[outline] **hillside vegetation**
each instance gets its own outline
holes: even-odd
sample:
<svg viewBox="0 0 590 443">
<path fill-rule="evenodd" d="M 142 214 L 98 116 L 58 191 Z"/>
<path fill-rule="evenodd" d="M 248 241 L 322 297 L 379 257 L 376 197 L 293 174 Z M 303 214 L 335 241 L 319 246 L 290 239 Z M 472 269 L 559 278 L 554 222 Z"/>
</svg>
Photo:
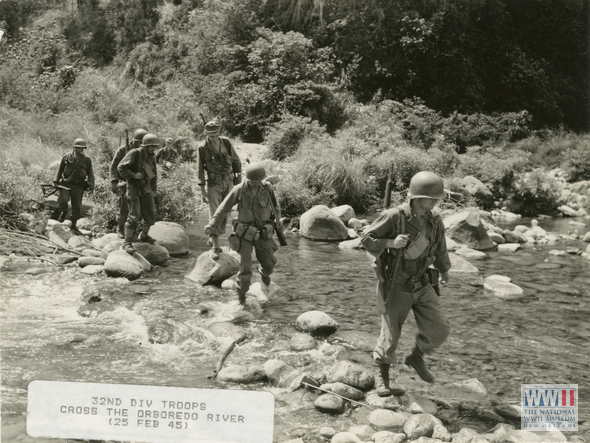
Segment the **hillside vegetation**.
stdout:
<svg viewBox="0 0 590 443">
<path fill-rule="evenodd" d="M 590 180 L 587 32 L 588 3 L 582 0 L 390 1 L 222 0 L 218 1 L 96 0 L 3 0 L 0 4 L 0 25 L 6 32 L 0 44 L 0 106 L 1 216 L 27 210 L 39 196 L 39 183 L 51 181 L 48 165 L 70 150 L 73 139 L 82 136 L 89 142 L 88 155 L 93 159 L 98 177 L 93 199 L 97 205 L 95 223 L 105 228 L 114 213 L 108 187 L 108 164 L 117 146 L 123 142 L 125 131 L 143 127 L 163 137 L 171 136 L 188 161 L 204 131 L 202 118 L 221 117 L 226 135 L 238 140 L 267 144 L 269 159 L 279 160 L 282 178 L 277 190 L 286 214 L 297 215 L 315 204 L 350 204 L 361 212 L 382 198 L 387 175 L 392 169 L 396 192 L 404 190 L 414 172 L 427 168 L 443 175 L 451 187 L 455 179 L 471 174 L 486 183 L 498 200 L 509 206 L 511 201 L 527 201 L 534 212 L 552 212 L 557 207 L 557 191 L 546 191 L 550 168 L 563 167 L 570 181 Z M 163 186 L 158 218 L 183 222 L 192 220 L 197 198 L 193 196 L 191 163 L 177 167 Z"/>
</svg>

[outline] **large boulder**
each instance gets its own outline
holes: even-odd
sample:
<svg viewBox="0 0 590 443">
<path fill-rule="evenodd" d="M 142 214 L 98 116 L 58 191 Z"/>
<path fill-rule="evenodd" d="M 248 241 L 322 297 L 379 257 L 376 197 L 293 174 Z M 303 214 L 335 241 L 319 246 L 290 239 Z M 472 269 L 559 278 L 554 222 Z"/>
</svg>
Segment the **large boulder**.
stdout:
<svg viewBox="0 0 590 443">
<path fill-rule="evenodd" d="M 296 319 L 295 327 L 300 330 L 308 333 L 314 336 L 324 336 L 329 335 L 338 330 L 339 324 L 327 314 L 321 311 L 309 311 L 302 314 Z"/>
<path fill-rule="evenodd" d="M 208 284 L 219 285 L 225 280 L 236 274 L 239 270 L 239 264 L 238 260 L 229 254 L 222 252 L 217 260 L 212 260 L 210 251 L 206 251 L 199 256 L 189 267 L 188 272 L 184 277 L 204 286 Z"/>
<path fill-rule="evenodd" d="M 150 264 L 155 265 L 160 265 L 165 264 L 169 260 L 170 256 L 168 250 L 162 246 L 158 243 L 152 244 L 144 242 L 137 242 L 133 244 L 134 249 L 144 257 Z"/>
<path fill-rule="evenodd" d="M 158 221 L 150 228 L 149 235 L 152 237 L 162 246 L 167 249 L 168 253 L 171 255 L 181 255 L 189 252 L 189 238 L 185 229 L 180 225 L 176 223 L 163 221 Z"/>
<path fill-rule="evenodd" d="M 374 385 L 374 376 L 367 371 L 363 366 L 352 363 L 348 361 L 339 361 L 330 369 L 327 375 L 329 383 L 341 382 L 356 388 L 362 391 L 366 391 L 372 389 Z"/>
<path fill-rule="evenodd" d="M 70 249 L 69 241 L 74 235 L 69 228 L 60 224 L 54 224 L 51 229 L 47 231 L 47 236 L 49 240 L 58 245 L 64 248 Z"/>
<path fill-rule="evenodd" d="M 491 249 L 495 247 L 495 243 L 490 239 L 484 226 L 483 225 L 479 211 L 473 210 L 467 210 L 452 215 L 444 219 L 444 223 L 446 230 L 446 235 L 461 244 L 472 249 L 481 250 Z"/>
<path fill-rule="evenodd" d="M 118 237 L 117 233 L 110 233 L 100 237 L 96 238 L 92 240 L 92 244 L 96 247 L 100 249 L 106 250 L 107 248 L 111 250 L 116 250 L 120 248 L 124 242 L 124 240 Z"/>
<path fill-rule="evenodd" d="M 341 205 L 343 206 L 339 206 L 332 208 L 331 207 L 332 212 L 341 219 L 344 224 L 348 224 L 349 220 L 355 217 L 355 212 L 353 208 L 349 205 Z"/>
<path fill-rule="evenodd" d="M 247 384 L 262 382 L 266 381 L 266 375 L 264 369 L 258 366 L 239 366 L 235 365 L 233 366 L 227 366 L 221 369 L 218 374 L 217 377 L 220 381 Z"/>
<path fill-rule="evenodd" d="M 326 206 L 322 205 L 318 205 L 305 212 L 300 218 L 300 231 L 303 236 L 309 239 L 314 240 L 330 241 L 335 240 L 345 240 L 348 236 L 348 229 L 339 217 L 331 210 Z"/>
<path fill-rule="evenodd" d="M 104 264 L 104 269 L 106 274 L 111 277 L 124 277 L 133 280 L 139 278 L 146 270 L 143 264 L 127 252 L 120 250 L 115 250 L 109 254 Z"/>
<path fill-rule="evenodd" d="M 472 196 L 476 198 L 481 205 L 486 209 L 492 208 L 494 205 L 494 197 L 492 193 L 483 182 L 476 178 L 472 176 L 465 176 L 461 182 L 463 186 Z"/>
</svg>

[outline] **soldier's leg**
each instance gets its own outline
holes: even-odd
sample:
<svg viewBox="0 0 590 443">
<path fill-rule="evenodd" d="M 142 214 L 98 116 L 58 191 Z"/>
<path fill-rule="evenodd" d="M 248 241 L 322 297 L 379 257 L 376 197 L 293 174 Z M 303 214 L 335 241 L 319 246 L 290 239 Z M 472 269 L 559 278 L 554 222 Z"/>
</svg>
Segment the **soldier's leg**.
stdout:
<svg viewBox="0 0 590 443">
<path fill-rule="evenodd" d="M 119 199 L 119 203 L 118 226 L 118 231 L 124 238 L 125 227 L 125 223 L 127 219 L 129 212 L 128 202 L 127 197 L 127 185 L 118 186 L 120 191 Z"/>
<path fill-rule="evenodd" d="M 434 383 L 434 378 L 428 369 L 422 355 L 431 352 L 442 344 L 446 339 L 450 331 L 450 326 L 439 299 L 431 285 L 425 284 L 414 295 L 416 298 L 413 308 L 414 315 L 419 332 L 416 340 L 416 344 L 411 354 L 406 358 L 405 363 L 414 368 L 419 376 L 425 381 L 430 383 Z"/>
<path fill-rule="evenodd" d="M 134 251 L 132 244 L 134 233 L 139 225 L 139 220 L 141 213 L 141 207 L 138 193 L 135 187 L 129 187 L 127 191 L 127 200 L 129 211 L 125 225 L 125 240 L 122 248 L 129 253 L 133 255 Z"/>
<path fill-rule="evenodd" d="M 80 217 L 81 213 L 81 207 L 83 198 L 84 190 L 85 189 L 82 186 L 71 188 L 71 199 L 72 211 L 71 220 L 72 224 L 71 229 L 73 230 L 77 230 L 76 224 Z"/>
<path fill-rule="evenodd" d="M 59 188 L 58 193 L 57 203 L 57 207 L 52 213 L 50 218 L 56 220 L 63 222 L 68 212 L 68 203 L 70 199 L 70 190 L 61 188 Z"/>
<path fill-rule="evenodd" d="M 398 290 L 394 290 L 389 293 L 386 308 L 386 313 L 381 316 L 381 328 L 380 333 L 373 355 L 374 360 L 378 364 L 396 364 L 396 359 L 395 352 L 397 348 L 403 325 L 412 307 L 413 302 L 412 293 Z"/>
<path fill-rule="evenodd" d="M 140 200 L 141 204 L 141 214 L 143 218 L 143 224 L 141 229 L 141 233 L 139 239 L 142 242 L 154 243 L 156 241 L 151 237 L 149 235 L 149 231 L 151 227 L 155 224 L 155 203 L 154 198 L 152 194 L 147 194 L 142 196 Z"/>
<path fill-rule="evenodd" d="M 272 273 L 277 262 L 276 258 L 273 254 L 277 251 L 278 247 L 272 238 L 267 238 L 263 239 L 262 237 L 255 241 L 255 247 L 256 257 L 260 264 L 260 269 L 263 283 L 267 286 L 271 284 L 270 276 Z"/>
<path fill-rule="evenodd" d="M 241 261 L 238 275 L 239 285 L 238 292 L 240 303 L 245 305 L 245 298 L 250 286 L 252 273 L 251 269 L 252 263 L 252 253 L 253 243 L 242 238 L 241 241 L 240 253 Z"/>
</svg>

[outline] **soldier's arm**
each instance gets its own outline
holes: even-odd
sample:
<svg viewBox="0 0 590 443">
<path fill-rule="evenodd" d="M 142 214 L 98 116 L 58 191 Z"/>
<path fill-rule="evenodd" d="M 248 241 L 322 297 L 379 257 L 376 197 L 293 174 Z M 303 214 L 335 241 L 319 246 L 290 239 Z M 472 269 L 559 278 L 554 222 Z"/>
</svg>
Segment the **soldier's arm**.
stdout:
<svg viewBox="0 0 590 443">
<path fill-rule="evenodd" d="M 242 172 L 242 165 L 241 160 L 236 151 L 233 145 L 229 139 L 227 139 L 227 141 L 230 145 L 231 149 L 232 169 L 232 171 L 236 174 L 241 174 Z"/>
<path fill-rule="evenodd" d="M 92 162 L 90 158 L 88 158 L 88 168 L 87 181 L 90 186 L 93 187 L 95 186 L 95 178 L 93 170 Z"/>
<path fill-rule="evenodd" d="M 438 223 L 437 229 L 436 242 L 436 247 L 434 252 L 435 258 L 434 262 L 434 266 L 442 272 L 440 273 L 446 274 L 451 268 L 451 264 L 447 249 L 445 233 L 445 227 L 443 222 L 441 218 L 437 216 L 437 220 L 434 221 Z"/>
<path fill-rule="evenodd" d="M 64 171 L 65 167 L 65 155 L 61 160 L 60 165 L 57 172 L 56 176 L 54 180 L 54 183 L 58 183 L 60 180 Z"/>
<path fill-rule="evenodd" d="M 204 162 L 204 158 L 202 150 L 204 148 L 200 146 L 197 149 L 197 177 L 199 186 L 204 186 L 205 184 Z"/>
<path fill-rule="evenodd" d="M 128 168 L 134 162 L 135 158 L 135 151 L 131 151 L 125 155 L 118 165 L 117 170 L 120 176 L 127 180 L 132 179 L 135 173 Z"/>
<path fill-rule="evenodd" d="M 220 204 L 212 217 L 209 222 L 209 225 L 214 228 L 218 228 L 220 224 L 221 219 L 232 210 L 233 206 L 237 203 L 238 186 L 235 186 Z"/>
<path fill-rule="evenodd" d="M 396 209 L 394 209 L 383 212 L 363 234 L 361 237 L 361 243 L 368 253 L 378 258 L 387 248 L 388 240 L 396 238 L 396 222 L 400 212 Z"/>
<path fill-rule="evenodd" d="M 116 152 L 111 163 L 110 168 L 110 176 L 111 182 L 118 182 L 119 178 L 118 170 L 117 169 L 118 165 L 123 157 L 123 152 L 121 148 L 121 146 Z"/>
<path fill-rule="evenodd" d="M 154 195 L 157 194 L 157 169 L 156 162 L 154 162 L 154 168 L 155 174 L 150 183 L 151 188 Z"/>
</svg>

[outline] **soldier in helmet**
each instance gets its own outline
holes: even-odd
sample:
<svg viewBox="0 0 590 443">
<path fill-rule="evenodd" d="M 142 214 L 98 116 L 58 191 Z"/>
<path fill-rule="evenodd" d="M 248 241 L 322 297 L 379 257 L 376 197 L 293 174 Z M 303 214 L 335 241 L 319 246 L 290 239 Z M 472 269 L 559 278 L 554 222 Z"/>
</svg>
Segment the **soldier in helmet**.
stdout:
<svg viewBox="0 0 590 443">
<path fill-rule="evenodd" d="M 221 125 L 218 121 L 214 120 L 204 125 L 207 136 L 205 141 L 198 146 L 197 155 L 198 184 L 201 188 L 202 201 L 208 203 L 210 216 L 213 217 L 219 205 L 237 183 L 241 183 L 241 161 L 228 138 L 220 136 Z M 212 247 L 212 255 L 214 259 L 218 258 L 221 251 L 218 235 L 212 235 L 209 240 Z M 219 234 L 225 233 L 227 216 L 219 221 Z"/>
<path fill-rule="evenodd" d="M 71 218 L 71 230 L 79 234 L 76 224 L 81 214 L 81 207 L 84 191 L 93 189 L 95 181 L 91 159 L 83 153 L 87 147 L 86 141 L 81 138 L 74 139 L 73 152 L 66 154 L 62 159 L 55 179 L 53 183 L 55 187 L 59 189 L 58 200 L 58 208 L 52 213 L 51 218 L 63 222 L 64 219 L 68 212 L 68 204 L 71 198 L 72 213 Z"/>
<path fill-rule="evenodd" d="M 139 226 L 140 217 L 144 218 L 139 237 L 140 242 L 155 243 L 154 239 L 149 236 L 149 229 L 155 222 L 155 204 L 154 199 L 157 192 L 157 174 L 155 152 L 161 147 L 161 143 L 156 135 L 148 133 L 144 136 L 140 147 L 129 151 L 119 164 L 117 169 L 120 176 L 127 180 L 127 197 L 129 212 L 125 225 L 125 240 L 122 248 L 131 255 L 135 252 L 132 245 L 134 233 Z"/>
<path fill-rule="evenodd" d="M 377 306 L 381 315 L 381 330 L 373 356 L 379 367 L 377 378 L 377 393 L 381 396 L 392 395 L 389 380 L 390 365 L 397 363 L 395 354 L 403 325 L 410 310 L 413 311 L 419 332 L 412 353 L 405 360 L 405 364 L 411 366 L 423 380 L 431 383 L 435 380 L 424 362 L 423 355 L 431 352 L 442 344 L 448 336 L 450 328 L 438 296 L 430 282 L 428 269 L 432 265 L 440 271 L 442 283 L 448 282 L 451 265 L 446 246 L 444 225 L 440 216 L 432 211 L 438 201 L 446 197 L 441 177 L 432 172 L 422 171 L 412 177 L 409 189 L 409 201 L 403 205 L 384 211 L 364 233 L 361 241 L 366 250 L 376 258 L 375 267 L 378 279 Z"/>
<path fill-rule="evenodd" d="M 119 196 L 118 206 L 119 208 L 118 221 L 118 234 L 119 238 L 125 238 L 125 224 L 129 211 L 126 195 L 127 185 L 125 178 L 121 177 L 117 169 L 119 164 L 129 151 L 137 148 L 141 145 L 143 138 L 148 132 L 144 129 L 137 129 L 133 135 L 133 139 L 131 143 L 120 146 L 116 152 L 110 166 L 111 189 L 113 193 Z"/>
<path fill-rule="evenodd" d="M 268 286 L 271 282 L 270 277 L 276 264 L 274 253 L 278 247 L 273 239 L 274 229 L 272 220 L 280 221 L 281 213 L 280 208 L 277 202 L 272 185 L 264 180 L 266 173 L 262 163 L 254 163 L 247 166 L 246 171 L 246 180 L 234 187 L 221 203 L 205 228 L 205 232 L 211 237 L 220 235 L 222 225 L 234 205 L 238 204 L 238 218 L 232 222 L 234 232 L 230 236 L 233 249 L 237 250 L 241 257 L 240 269 L 238 274 L 239 282 L 238 294 L 240 303 L 245 304 L 247 292 L 250 286 L 252 271 L 252 249 L 255 249 L 256 257 L 260 264 L 260 270 L 263 283 Z"/>
</svg>

